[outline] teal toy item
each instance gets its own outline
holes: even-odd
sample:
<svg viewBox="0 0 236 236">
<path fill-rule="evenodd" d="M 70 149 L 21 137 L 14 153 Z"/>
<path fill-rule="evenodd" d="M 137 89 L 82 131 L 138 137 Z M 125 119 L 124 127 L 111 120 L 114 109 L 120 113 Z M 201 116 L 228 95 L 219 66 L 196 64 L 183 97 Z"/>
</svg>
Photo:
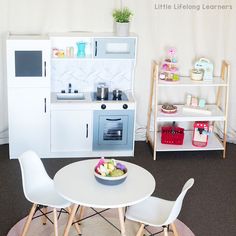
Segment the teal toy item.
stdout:
<svg viewBox="0 0 236 236">
<path fill-rule="evenodd" d="M 86 42 L 81 42 L 83 41 L 75 43 L 77 44 L 78 51 L 77 49 L 77 57 L 85 57 L 86 56 L 85 51 L 86 46 Z"/>
</svg>

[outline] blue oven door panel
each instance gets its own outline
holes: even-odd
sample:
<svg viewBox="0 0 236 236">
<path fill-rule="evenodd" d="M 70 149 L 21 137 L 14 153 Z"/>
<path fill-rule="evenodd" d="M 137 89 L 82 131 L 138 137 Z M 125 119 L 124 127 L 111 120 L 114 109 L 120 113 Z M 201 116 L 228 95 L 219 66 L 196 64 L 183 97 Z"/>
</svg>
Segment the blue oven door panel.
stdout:
<svg viewBox="0 0 236 236">
<path fill-rule="evenodd" d="M 94 129 L 93 136 L 93 150 L 132 150 L 133 146 L 134 119 L 134 110 L 127 110 L 123 111 L 123 110 L 102 111 L 98 111 L 94 111 L 93 118 Z"/>
</svg>

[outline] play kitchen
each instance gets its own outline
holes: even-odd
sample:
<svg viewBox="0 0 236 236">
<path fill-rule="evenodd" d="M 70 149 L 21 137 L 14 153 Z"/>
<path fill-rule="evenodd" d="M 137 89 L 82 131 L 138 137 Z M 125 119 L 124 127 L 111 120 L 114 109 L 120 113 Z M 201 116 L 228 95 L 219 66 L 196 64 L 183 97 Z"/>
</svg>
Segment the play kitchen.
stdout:
<svg viewBox="0 0 236 236">
<path fill-rule="evenodd" d="M 135 111 L 136 104 L 133 95 L 133 85 L 136 56 L 136 36 L 124 37 L 116 37 L 111 34 L 72 34 L 40 36 L 9 35 L 7 42 L 7 69 L 8 91 L 10 158 L 17 158 L 24 150 L 31 149 L 37 152 L 43 157 L 88 157 L 111 156 L 133 156 L 134 149 Z"/>
</svg>

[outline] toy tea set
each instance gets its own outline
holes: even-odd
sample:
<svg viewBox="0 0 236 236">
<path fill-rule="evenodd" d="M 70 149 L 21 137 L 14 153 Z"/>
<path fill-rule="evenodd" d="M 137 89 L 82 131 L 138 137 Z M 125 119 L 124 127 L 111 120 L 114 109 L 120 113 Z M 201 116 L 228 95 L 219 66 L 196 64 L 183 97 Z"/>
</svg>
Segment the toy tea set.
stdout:
<svg viewBox="0 0 236 236">
<path fill-rule="evenodd" d="M 122 164 L 122 163 L 115 160 L 114 159 L 106 160 L 105 160 L 103 156 L 99 161 L 95 167 L 94 171 L 94 175 L 97 181 L 100 183 L 107 185 L 116 185 L 122 183 L 126 179 L 128 172 L 128 171 L 125 165 Z"/>
</svg>

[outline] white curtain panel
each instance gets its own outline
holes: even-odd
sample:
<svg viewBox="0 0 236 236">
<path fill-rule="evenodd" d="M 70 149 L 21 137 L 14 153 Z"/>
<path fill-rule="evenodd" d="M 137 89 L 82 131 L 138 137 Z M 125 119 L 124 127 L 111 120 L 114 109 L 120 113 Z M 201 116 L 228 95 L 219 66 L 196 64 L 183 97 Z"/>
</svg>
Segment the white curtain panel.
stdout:
<svg viewBox="0 0 236 236">
<path fill-rule="evenodd" d="M 7 88 L 5 72 L 5 59 L 4 44 L 5 40 L 4 36 L 7 31 L 18 33 L 37 33 L 79 31 L 108 32 L 113 31 L 113 27 L 112 10 L 120 5 L 127 6 L 134 11 L 134 15 L 131 24 L 131 31 L 136 33 L 139 38 L 136 73 L 134 85 L 134 91 L 137 101 L 137 140 L 139 135 L 143 140 L 147 119 L 147 113 L 148 101 L 150 90 L 150 82 L 151 60 L 163 58 L 166 54 L 166 49 L 171 46 L 177 48 L 178 60 L 181 74 L 187 75 L 195 60 L 201 57 L 208 57 L 215 65 L 214 74 L 219 76 L 221 63 L 223 59 L 228 60 L 231 65 L 230 99 L 229 108 L 229 123 L 227 137 L 230 142 L 236 142 L 236 102 L 234 99 L 234 91 L 236 91 L 236 82 L 234 78 L 236 75 L 236 29 L 235 25 L 236 15 L 236 1 L 232 0 L 128 0 L 44 0 L 0 0 L 0 37 L 1 35 L 0 58 L 0 143 L 7 143 L 7 131 L 8 127 L 7 116 Z M 178 100 L 178 93 L 170 95 Z M 166 3 L 172 9 L 167 9 Z"/>
</svg>

